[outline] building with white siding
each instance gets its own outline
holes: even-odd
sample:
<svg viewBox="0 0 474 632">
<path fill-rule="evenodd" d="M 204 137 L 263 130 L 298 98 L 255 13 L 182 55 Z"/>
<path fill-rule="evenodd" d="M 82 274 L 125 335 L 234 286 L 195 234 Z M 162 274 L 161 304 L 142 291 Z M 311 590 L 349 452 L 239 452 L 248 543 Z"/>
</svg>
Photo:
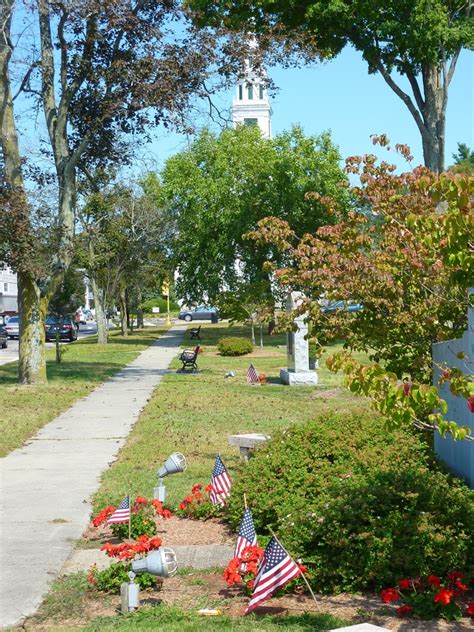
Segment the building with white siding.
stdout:
<svg viewBox="0 0 474 632">
<path fill-rule="evenodd" d="M 11 271 L 11 269 L 7 267 L 0 268 L 0 313 L 4 311 L 18 311 L 18 304 L 17 300 L 18 296 L 18 290 L 17 277 L 15 273 Z"/>
</svg>

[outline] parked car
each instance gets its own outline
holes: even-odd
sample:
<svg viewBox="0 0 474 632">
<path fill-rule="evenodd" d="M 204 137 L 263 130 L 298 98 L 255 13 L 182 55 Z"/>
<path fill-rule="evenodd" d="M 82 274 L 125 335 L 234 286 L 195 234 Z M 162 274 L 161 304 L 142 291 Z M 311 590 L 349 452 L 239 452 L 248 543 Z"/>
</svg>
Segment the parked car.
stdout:
<svg viewBox="0 0 474 632">
<path fill-rule="evenodd" d="M 11 316 L 5 326 L 4 326 L 7 333 L 10 339 L 19 338 L 19 317 L 17 316 Z"/>
<path fill-rule="evenodd" d="M 346 311 L 350 313 L 357 312 L 363 309 L 363 306 L 359 303 L 352 303 L 342 300 L 331 302 L 321 308 L 322 313 L 330 313 L 334 312 L 338 310 L 342 310 Z"/>
<path fill-rule="evenodd" d="M 66 339 L 72 342 L 73 341 L 77 340 L 77 331 L 73 319 L 69 316 L 60 317 L 48 316 L 45 323 L 45 327 L 46 341 L 54 341 L 59 331 L 59 339 Z"/>
<path fill-rule="evenodd" d="M 209 320 L 213 322 L 217 322 L 218 316 L 218 312 L 216 308 L 204 305 L 202 305 L 197 307 L 186 310 L 184 310 L 179 313 L 178 318 L 187 322 L 190 322 L 194 320 Z"/>
<path fill-rule="evenodd" d="M 4 325 L 0 325 L 0 348 L 4 349 L 7 348 L 8 344 L 8 334 L 6 330 Z"/>
</svg>

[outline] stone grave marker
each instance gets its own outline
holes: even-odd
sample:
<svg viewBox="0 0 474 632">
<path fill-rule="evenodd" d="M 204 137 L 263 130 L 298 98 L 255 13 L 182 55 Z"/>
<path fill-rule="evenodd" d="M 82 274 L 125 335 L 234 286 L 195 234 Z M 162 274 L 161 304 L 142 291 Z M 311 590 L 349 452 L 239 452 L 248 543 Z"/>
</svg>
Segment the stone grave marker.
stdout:
<svg viewBox="0 0 474 632">
<path fill-rule="evenodd" d="M 318 377 L 316 371 L 309 369 L 309 344 L 306 337 L 308 333 L 308 326 L 305 320 L 308 314 L 303 314 L 294 319 L 298 329 L 287 333 L 287 369 L 280 369 L 280 378 L 284 384 L 295 386 L 315 386 L 318 382 Z M 287 312 L 290 313 L 300 304 L 302 296 L 301 292 L 293 292 L 288 295 L 287 306 Z"/>
</svg>

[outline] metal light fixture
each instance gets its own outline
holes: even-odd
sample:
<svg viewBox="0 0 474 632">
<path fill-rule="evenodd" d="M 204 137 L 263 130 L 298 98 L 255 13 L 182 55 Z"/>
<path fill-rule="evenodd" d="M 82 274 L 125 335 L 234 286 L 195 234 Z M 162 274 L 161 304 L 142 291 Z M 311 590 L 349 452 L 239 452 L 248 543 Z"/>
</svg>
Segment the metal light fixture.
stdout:
<svg viewBox="0 0 474 632">
<path fill-rule="evenodd" d="M 178 569 L 177 559 L 174 550 L 168 547 L 161 547 L 158 549 L 151 552 L 144 558 L 132 561 L 132 571 L 137 574 L 146 572 L 156 576 L 165 577 L 165 578 L 174 576 Z"/>
<path fill-rule="evenodd" d="M 162 480 L 168 475 L 182 472 L 186 469 L 187 465 L 184 455 L 178 452 L 176 452 L 171 454 L 163 465 L 163 466 L 158 469 L 157 474 L 159 478 L 159 485 L 154 488 L 154 498 L 162 502 L 165 502 L 166 490 Z"/>
<path fill-rule="evenodd" d="M 134 611 L 138 609 L 140 604 L 139 591 L 139 586 L 134 581 L 136 574 L 145 573 L 149 573 L 153 575 L 166 578 L 174 576 L 178 569 L 177 559 L 174 550 L 168 547 L 160 547 L 160 548 L 148 554 L 147 557 L 132 561 L 131 565 L 132 569 L 128 574 L 130 582 L 121 584 L 121 611 L 125 613 Z"/>
</svg>

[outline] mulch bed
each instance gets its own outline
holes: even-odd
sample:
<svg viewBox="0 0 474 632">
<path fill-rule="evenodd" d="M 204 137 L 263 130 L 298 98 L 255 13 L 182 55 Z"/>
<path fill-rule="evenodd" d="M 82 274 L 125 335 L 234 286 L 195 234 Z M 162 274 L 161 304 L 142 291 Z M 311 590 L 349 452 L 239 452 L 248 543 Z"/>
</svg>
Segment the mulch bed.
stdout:
<svg viewBox="0 0 474 632">
<path fill-rule="evenodd" d="M 211 574 L 198 571 L 164 580 L 161 591 L 142 591 L 140 595 L 141 605 L 175 604 L 186 610 L 195 611 L 203 607 L 219 608 L 223 614 L 233 617 L 241 617 L 248 602 L 248 597 L 240 585 L 227 586 L 220 573 Z M 343 618 L 354 624 L 367 622 L 398 632 L 467 632 L 474 629 L 472 622 L 466 619 L 459 622 L 431 621 L 422 621 L 410 619 L 401 619 L 395 615 L 395 607 L 387 606 L 381 603 L 378 595 L 354 595 L 343 594 L 334 596 L 317 596 L 319 611 Z M 47 630 L 59 627 L 71 628 L 86 624 L 98 616 L 111 616 L 117 614 L 120 607 L 120 596 L 104 596 L 91 593 L 85 597 L 81 619 L 69 619 L 50 621 L 35 621 L 34 617 L 24 624 L 24 630 Z M 307 594 L 291 594 L 269 600 L 254 612 L 258 615 L 286 616 L 318 611 L 314 602 Z"/>
<path fill-rule="evenodd" d="M 218 519 L 209 519 L 205 521 L 193 520 L 174 516 L 168 519 L 164 519 L 156 515 L 155 520 L 157 527 L 157 531 L 156 536 L 163 540 L 164 545 L 168 546 L 193 545 L 224 544 L 235 545 L 235 535 L 229 530 L 228 526 Z M 116 542 L 110 528 L 105 524 L 96 528 L 91 525 L 87 528 L 83 535 L 84 539 L 97 543 L 97 548 L 107 541 Z"/>
</svg>

